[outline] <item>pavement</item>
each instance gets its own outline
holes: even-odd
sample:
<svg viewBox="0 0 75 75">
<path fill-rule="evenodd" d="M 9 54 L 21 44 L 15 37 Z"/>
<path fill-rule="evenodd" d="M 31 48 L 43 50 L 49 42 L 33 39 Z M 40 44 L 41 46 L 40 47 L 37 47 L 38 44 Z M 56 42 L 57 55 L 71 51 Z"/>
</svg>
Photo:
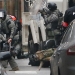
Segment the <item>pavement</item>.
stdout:
<svg viewBox="0 0 75 75">
<path fill-rule="evenodd" d="M 9 64 L 7 69 L 6 67 L 7 74 L 10 75 L 50 75 L 50 68 L 49 67 L 47 68 L 41 68 L 40 72 L 38 69 L 39 66 L 34 66 L 28 65 L 29 61 L 28 57 L 27 59 L 18 59 L 16 58 L 15 60 L 17 63 L 19 67 L 20 71 L 8 71 L 11 69 Z"/>
</svg>

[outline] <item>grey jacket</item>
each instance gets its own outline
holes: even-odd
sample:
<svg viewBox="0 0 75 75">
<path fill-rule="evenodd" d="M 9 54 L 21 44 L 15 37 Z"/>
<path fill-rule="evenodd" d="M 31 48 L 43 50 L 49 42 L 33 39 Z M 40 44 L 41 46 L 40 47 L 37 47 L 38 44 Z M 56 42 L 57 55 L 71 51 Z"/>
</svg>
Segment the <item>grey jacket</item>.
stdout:
<svg viewBox="0 0 75 75">
<path fill-rule="evenodd" d="M 58 20 L 59 9 L 58 11 L 58 9 L 52 12 L 51 13 L 51 14 L 47 16 L 48 15 L 44 16 L 45 23 L 48 24 L 57 20 Z"/>
<path fill-rule="evenodd" d="M 7 37 L 12 39 L 14 36 L 16 30 L 15 29 L 15 24 L 13 20 L 11 19 L 9 15 L 8 14 L 5 20 L 1 22 L 1 31 L 5 34 L 6 34 Z"/>
</svg>

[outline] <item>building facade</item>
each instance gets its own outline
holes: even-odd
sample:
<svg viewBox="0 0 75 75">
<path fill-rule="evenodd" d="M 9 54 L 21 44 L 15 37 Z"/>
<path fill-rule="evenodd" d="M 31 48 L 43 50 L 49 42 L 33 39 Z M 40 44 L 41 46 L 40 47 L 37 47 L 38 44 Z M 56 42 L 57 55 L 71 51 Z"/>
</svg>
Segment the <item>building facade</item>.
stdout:
<svg viewBox="0 0 75 75">
<path fill-rule="evenodd" d="M 18 20 L 21 18 L 21 0 L 0 0 L 0 9 L 6 9 L 6 10 L 8 14 L 16 16 Z"/>
</svg>

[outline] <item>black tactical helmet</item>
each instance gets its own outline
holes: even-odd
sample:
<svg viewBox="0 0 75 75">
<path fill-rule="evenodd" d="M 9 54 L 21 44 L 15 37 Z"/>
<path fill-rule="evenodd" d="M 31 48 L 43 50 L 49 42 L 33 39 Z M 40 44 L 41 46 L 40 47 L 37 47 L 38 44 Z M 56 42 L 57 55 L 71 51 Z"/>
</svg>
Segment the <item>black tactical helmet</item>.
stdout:
<svg viewBox="0 0 75 75">
<path fill-rule="evenodd" d="M 55 3 L 51 2 L 52 3 L 48 3 L 47 6 L 49 10 L 53 11 L 57 9 L 57 5 Z"/>
<path fill-rule="evenodd" d="M 7 14 L 6 10 L 2 9 L 0 9 L 0 12 L 2 12 L 4 16 L 3 16 L 2 20 L 5 20 L 7 15 Z"/>
<path fill-rule="evenodd" d="M 75 0 L 73 0 L 73 6 L 75 6 Z"/>
</svg>

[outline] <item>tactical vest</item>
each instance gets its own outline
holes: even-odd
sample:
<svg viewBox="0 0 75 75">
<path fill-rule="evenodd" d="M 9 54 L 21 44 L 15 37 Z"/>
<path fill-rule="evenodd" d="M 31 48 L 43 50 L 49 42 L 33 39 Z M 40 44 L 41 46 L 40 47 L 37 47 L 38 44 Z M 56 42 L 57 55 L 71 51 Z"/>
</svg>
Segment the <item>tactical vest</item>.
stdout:
<svg viewBox="0 0 75 75">
<path fill-rule="evenodd" d="M 5 20 L 1 23 L 1 31 L 5 34 L 10 35 L 9 23 L 9 19 L 11 19 L 7 16 Z"/>
<path fill-rule="evenodd" d="M 61 23 L 63 20 L 63 15 L 58 9 L 56 10 L 55 11 L 55 12 L 58 17 L 58 25 L 61 25 Z"/>
</svg>

